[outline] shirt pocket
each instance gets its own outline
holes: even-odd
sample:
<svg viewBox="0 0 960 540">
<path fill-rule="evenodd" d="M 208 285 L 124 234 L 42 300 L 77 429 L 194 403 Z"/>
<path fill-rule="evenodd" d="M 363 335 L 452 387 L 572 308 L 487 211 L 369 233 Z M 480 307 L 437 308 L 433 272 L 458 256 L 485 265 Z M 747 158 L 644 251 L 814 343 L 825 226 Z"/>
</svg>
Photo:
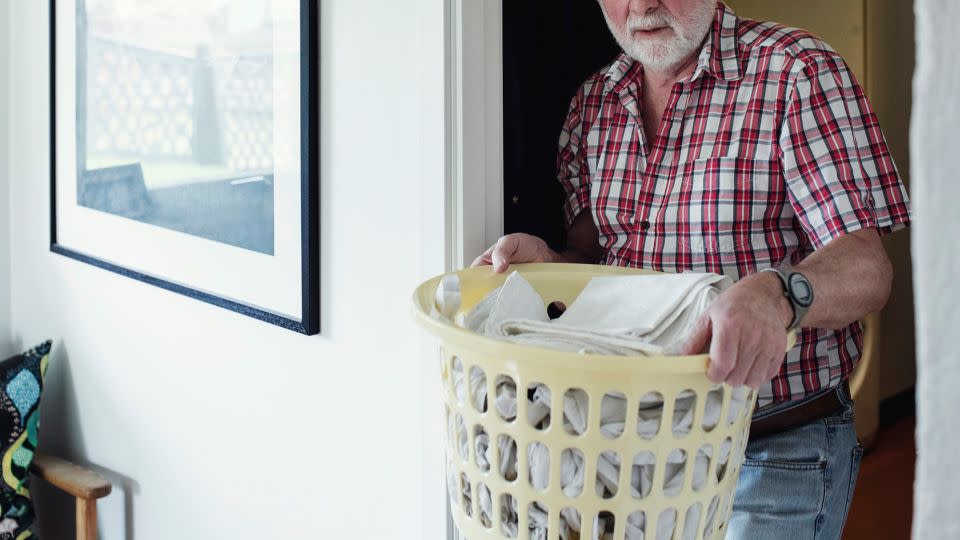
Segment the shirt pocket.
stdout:
<svg viewBox="0 0 960 540">
<path fill-rule="evenodd" d="M 769 182 L 769 169 L 766 162 L 736 156 L 732 157 L 711 157 L 688 162 L 678 167 L 678 177 L 671 194 L 676 210 L 676 231 L 678 247 L 688 253 L 694 263 L 705 263 L 713 271 L 718 271 L 717 266 L 734 265 L 754 248 L 752 236 L 763 218 L 764 198 Z"/>
</svg>

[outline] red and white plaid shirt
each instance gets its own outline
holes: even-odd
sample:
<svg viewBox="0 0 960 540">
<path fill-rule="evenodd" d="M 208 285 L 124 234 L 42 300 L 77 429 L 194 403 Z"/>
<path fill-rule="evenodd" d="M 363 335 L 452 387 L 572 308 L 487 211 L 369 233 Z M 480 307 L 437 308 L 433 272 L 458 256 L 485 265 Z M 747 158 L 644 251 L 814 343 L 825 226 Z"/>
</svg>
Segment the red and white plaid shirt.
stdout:
<svg viewBox="0 0 960 540">
<path fill-rule="evenodd" d="M 559 142 L 558 175 L 567 195 L 564 210 L 568 226 L 582 209 L 591 211 L 609 264 L 672 272 L 693 271 L 722 273 L 738 279 L 767 267 L 797 263 L 833 239 L 862 228 L 875 228 L 884 234 L 909 224 L 909 202 L 873 111 L 843 59 L 827 45 L 804 31 L 740 18 L 719 1 L 715 20 L 691 79 L 674 84 L 656 139 L 646 141 L 641 110 L 642 66 L 623 54 L 605 69 L 586 80 L 574 98 Z M 848 377 L 860 355 L 863 332 L 858 322 L 839 330 L 804 328 L 778 375 L 760 389 L 758 405 L 799 399 L 836 385 Z"/>
</svg>

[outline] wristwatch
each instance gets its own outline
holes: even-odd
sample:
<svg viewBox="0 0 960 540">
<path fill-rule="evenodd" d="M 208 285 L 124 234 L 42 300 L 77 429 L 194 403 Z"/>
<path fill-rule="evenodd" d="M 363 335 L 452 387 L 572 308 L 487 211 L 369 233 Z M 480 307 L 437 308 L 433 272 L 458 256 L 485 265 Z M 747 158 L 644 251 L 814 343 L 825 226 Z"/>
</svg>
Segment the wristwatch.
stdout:
<svg viewBox="0 0 960 540">
<path fill-rule="evenodd" d="M 787 330 L 792 330 L 798 327 L 801 321 L 814 300 L 814 292 L 812 286 L 807 278 L 801 273 L 790 270 L 771 267 L 763 270 L 775 273 L 779 277 L 784 289 L 784 295 L 790 303 L 793 309 L 794 316 Z"/>
</svg>

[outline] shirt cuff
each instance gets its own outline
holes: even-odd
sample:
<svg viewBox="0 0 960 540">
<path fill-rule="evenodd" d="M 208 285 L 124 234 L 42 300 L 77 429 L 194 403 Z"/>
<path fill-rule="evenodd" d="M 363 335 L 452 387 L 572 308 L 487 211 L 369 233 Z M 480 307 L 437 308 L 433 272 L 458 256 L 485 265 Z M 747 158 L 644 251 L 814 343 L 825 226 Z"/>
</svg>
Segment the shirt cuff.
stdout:
<svg viewBox="0 0 960 540">
<path fill-rule="evenodd" d="M 563 211 L 565 226 L 569 228 L 580 212 L 591 207 L 590 192 L 590 182 L 587 180 L 582 180 L 576 189 L 572 192 L 568 191 L 563 206 Z"/>
</svg>

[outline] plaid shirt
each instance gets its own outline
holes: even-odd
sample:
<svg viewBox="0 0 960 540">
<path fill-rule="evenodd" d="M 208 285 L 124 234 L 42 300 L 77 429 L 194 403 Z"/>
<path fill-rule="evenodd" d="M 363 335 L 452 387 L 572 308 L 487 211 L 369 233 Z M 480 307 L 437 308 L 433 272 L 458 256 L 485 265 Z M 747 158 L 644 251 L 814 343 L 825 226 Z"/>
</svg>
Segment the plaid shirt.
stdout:
<svg viewBox="0 0 960 540">
<path fill-rule="evenodd" d="M 564 212 L 568 226 L 581 210 L 590 210 L 606 252 L 606 264 L 673 272 L 694 271 L 722 273 L 738 279 L 767 267 L 799 262 L 831 240 L 858 229 L 875 227 L 882 235 L 909 224 L 908 199 L 876 119 L 858 83 L 836 51 L 808 33 L 774 24 L 741 19 L 719 1 L 716 16 L 692 77 L 674 85 L 655 140 L 647 142 L 642 125 L 642 66 L 624 54 L 584 83 L 575 96 L 560 137 L 557 175 L 566 192 Z M 836 385 L 848 377 L 860 355 L 863 332 L 858 322 L 839 330 L 804 328 L 777 376 L 760 388 L 758 405 L 799 399 Z"/>
</svg>

